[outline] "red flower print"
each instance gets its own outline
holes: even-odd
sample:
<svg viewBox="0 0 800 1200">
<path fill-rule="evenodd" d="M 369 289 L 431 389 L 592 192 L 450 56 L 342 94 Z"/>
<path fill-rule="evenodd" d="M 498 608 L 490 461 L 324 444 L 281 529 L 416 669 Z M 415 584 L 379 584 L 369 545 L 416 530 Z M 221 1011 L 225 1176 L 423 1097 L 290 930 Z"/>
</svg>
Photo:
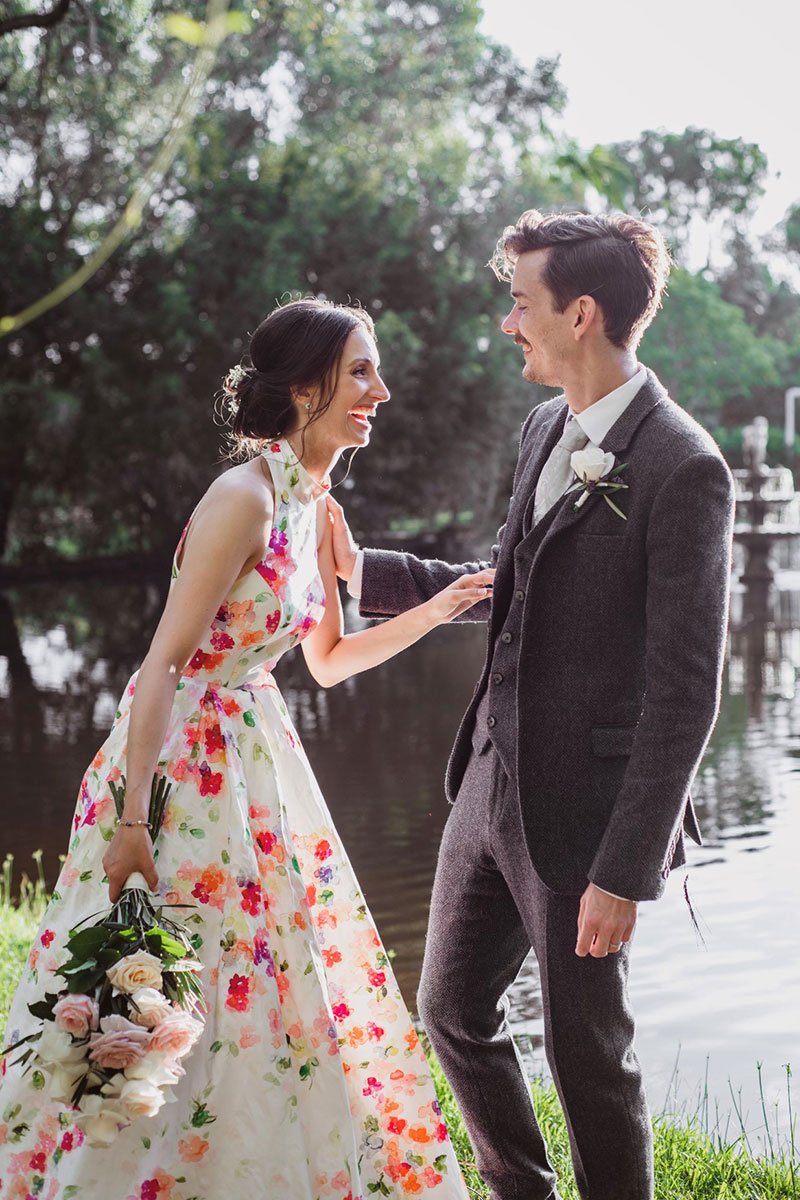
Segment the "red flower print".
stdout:
<svg viewBox="0 0 800 1200">
<path fill-rule="evenodd" d="M 30 1169 L 40 1174 L 44 1172 L 46 1167 L 46 1155 L 40 1152 L 31 1154 L 29 1162 Z"/>
<path fill-rule="evenodd" d="M 368 1022 L 367 1027 L 368 1035 L 371 1040 L 379 1040 L 384 1036 L 385 1030 L 377 1025 L 373 1022 Z"/>
<path fill-rule="evenodd" d="M 367 1077 L 367 1086 L 362 1091 L 364 1096 L 370 1096 L 383 1089 L 383 1085 L 376 1077 Z"/>
<path fill-rule="evenodd" d="M 274 453 L 280 453 L 281 451 L 280 443 L 276 442 L 270 445 L 270 451 Z"/>
<path fill-rule="evenodd" d="M 188 664 L 189 669 L 198 670 L 202 669 L 206 655 L 201 649 L 198 649 Z"/>
<path fill-rule="evenodd" d="M 221 727 L 217 724 L 207 728 L 205 732 L 205 744 L 206 754 L 211 755 L 217 752 L 225 750 L 225 742 Z"/>
<path fill-rule="evenodd" d="M 159 1185 L 157 1179 L 151 1179 L 143 1182 L 141 1188 L 141 1200 L 158 1200 Z"/>
<path fill-rule="evenodd" d="M 252 881 L 246 883 L 243 887 L 240 885 L 242 892 L 241 906 L 243 910 L 255 916 L 259 913 L 262 903 L 262 897 L 261 888 L 259 884 Z"/>
<path fill-rule="evenodd" d="M 71 1151 L 73 1149 L 74 1141 L 74 1136 L 73 1132 L 68 1130 L 68 1131 L 64 1133 L 61 1143 L 61 1147 L 62 1151 L 67 1152 Z"/>
<path fill-rule="evenodd" d="M 194 886 L 191 894 L 203 904 L 209 903 L 210 897 L 209 892 L 202 882 L 198 881 Z"/>
<path fill-rule="evenodd" d="M 330 967 L 337 963 L 342 961 L 342 956 L 338 949 L 334 946 L 329 949 L 323 949 L 322 953 L 324 961 L 326 967 Z"/>
<path fill-rule="evenodd" d="M 244 1012 L 250 1011 L 250 982 L 249 977 L 234 974 L 229 982 L 228 993 L 225 1004 L 229 1008 L 235 1011 Z"/>
<path fill-rule="evenodd" d="M 442 1123 L 437 1126 L 436 1137 L 438 1141 L 443 1142 L 447 1140 L 448 1135 L 446 1126 Z"/>
<path fill-rule="evenodd" d="M 346 1003 L 341 1003 L 332 1005 L 332 1010 L 333 1016 L 336 1021 L 344 1021 L 348 1015 L 349 1017 L 351 1011 Z"/>
<path fill-rule="evenodd" d="M 323 861 L 332 855 L 332 850 L 328 841 L 324 839 L 317 844 L 315 851 L 315 856 L 319 861 Z"/>
<path fill-rule="evenodd" d="M 51 930 L 47 930 L 42 934 L 41 939 L 42 944 L 46 949 L 50 946 L 55 936 L 55 932 Z"/>
<path fill-rule="evenodd" d="M 386 977 L 384 971 L 377 971 L 371 968 L 366 971 L 371 984 L 375 987 L 380 987 L 385 983 Z"/>
<path fill-rule="evenodd" d="M 280 610 L 276 610 L 268 616 L 266 623 L 266 631 L 269 635 L 274 634 L 278 627 L 280 619 Z"/>
<path fill-rule="evenodd" d="M 226 632 L 217 630 L 213 632 L 210 639 L 211 643 L 215 650 L 222 651 L 232 648 L 235 644 L 234 639 Z"/>
<path fill-rule="evenodd" d="M 96 821 L 96 811 L 97 807 L 96 803 L 92 802 L 86 812 L 81 825 L 94 825 Z"/>
<path fill-rule="evenodd" d="M 407 1120 L 392 1117 L 388 1123 L 388 1129 L 390 1133 L 400 1135 L 407 1126 Z"/>
<path fill-rule="evenodd" d="M 205 762 L 199 766 L 199 771 L 201 776 L 200 787 L 200 796 L 213 795 L 218 795 L 224 778 L 220 772 L 212 772 L 207 762 Z"/>
<path fill-rule="evenodd" d="M 269 831 L 258 834 L 256 841 L 257 845 L 266 856 L 270 854 L 277 841 L 277 837 Z"/>
</svg>

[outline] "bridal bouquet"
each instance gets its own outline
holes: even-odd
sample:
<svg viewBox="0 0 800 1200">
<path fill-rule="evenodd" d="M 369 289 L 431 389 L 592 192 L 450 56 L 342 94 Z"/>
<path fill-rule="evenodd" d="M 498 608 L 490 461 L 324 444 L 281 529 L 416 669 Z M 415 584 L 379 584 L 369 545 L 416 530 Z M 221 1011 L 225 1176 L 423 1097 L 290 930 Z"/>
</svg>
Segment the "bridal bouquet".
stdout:
<svg viewBox="0 0 800 1200">
<path fill-rule="evenodd" d="M 36 1089 L 47 1089 L 50 1098 L 77 1106 L 90 1145 L 110 1146 L 120 1129 L 138 1117 L 153 1116 L 167 1100 L 166 1089 L 174 1085 L 184 1072 L 180 1062 L 191 1050 L 204 1029 L 200 1012 L 205 1006 L 197 974 L 202 969 L 185 929 L 164 916 L 164 906 L 153 907 L 145 879 L 137 872 L 129 877 L 118 901 L 102 919 L 88 927 L 85 921 L 71 931 L 65 947 L 71 956 L 56 973 L 65 979 L 64 989 L 28 1006 L 31 1013 L 43 1022 L 41 1029 L 2 1051 L 5 1055 L 29 1043 L 15 1063 L 25 1063 Z M 154 840 L 160 830 L 170 786 L 157 776 L 153 782 L 149 817 Z M 119 817 L 123 809 L 125 777 L 120 788 L 111 787 Z"/>
</svg>

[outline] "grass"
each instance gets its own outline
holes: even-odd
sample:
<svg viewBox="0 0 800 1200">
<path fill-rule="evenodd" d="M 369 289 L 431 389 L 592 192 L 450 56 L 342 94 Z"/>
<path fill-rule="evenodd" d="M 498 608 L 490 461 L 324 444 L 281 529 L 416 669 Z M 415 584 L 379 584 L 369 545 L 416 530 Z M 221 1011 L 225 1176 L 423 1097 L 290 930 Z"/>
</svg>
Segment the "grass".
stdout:
<svg viewBox="0 0 800 1200">
<path fill-rule="evenodd" d="M 797 1164 L 790 1096 L 790 1144 L 783 1148 L 770 1138 L 766 1155 L 754 1155 L 734 1096 L 734 1108 L 741 1130 L 729 1140 L 730 1128 L 721 1133 L 718 1120 L 713 1130 L 709 1128 L 707 1097 L 695 1114 L 662 1114 L 654 1117 L 654 1140 L 656 1175 L 656 1200 L 800 1200 L 800 1168 Z M 40 854 L 34 855 L 38 875 L 33 881 L 23 875 L 18 900 L 11 901 L 12 855 L 5 857 L 0 884 L 0 1047 L 3 1039 L 9 1004 L 47 901 Z M 535 1109 L 558 1177 L 562 1200 L 579 1200 L 573 1177 L 566 1128 L 554 1087 L 538 1080 L 532 1085 Z M 472 1200 L 489 1200 L 489 1190 L 477 1173 L 470 1141 L 450 1090 L 435 1056 L 426 1045 L 437 1091 L 456 1152 Z"/>
</svg>

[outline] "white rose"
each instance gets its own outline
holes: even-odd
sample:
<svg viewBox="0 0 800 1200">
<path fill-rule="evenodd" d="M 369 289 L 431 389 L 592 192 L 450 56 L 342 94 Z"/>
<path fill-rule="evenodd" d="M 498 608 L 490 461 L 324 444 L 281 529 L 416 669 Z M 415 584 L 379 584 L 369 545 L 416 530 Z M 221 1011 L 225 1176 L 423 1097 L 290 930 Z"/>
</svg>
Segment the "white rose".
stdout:
<svg viewBox="0 0 800 1200">
<path fill-rule="evenodd" d="M 70 1034 L 57 1028 L 54 1023 L 47 1022 L 39 1039 L 35 1044 L 35 1052 L 45 1065 L 59 1065 L 74 1064 L 86 1058 L 87 1045 L 76 1044 Z"/>
<path fill-rule="evenodd" d="M 120 1100 L 128 1117 L 132 1120 L 141 1117 L 153 1117 L 163 1104 L 164 1098 L 160 1089 L 152 1083 L 146 1080 L 134 1079 L 126 1082 L 123 1086 L 120 1093 Z"/>
<path fill-rule="evenodd" d="M 166 996 L 155 988 L 151 987 L 142 987 L 133 992 L 130 997 L 132 1003 L 128 1014 L 129 1020 L 138 1025 L 151 1028 L 160 1023 L 172 1010 L 172 1006 Z"/>
<path fill-rule="evenodd" d="M 63 1102 L 71 1102 L 72 1097 L 76 1084 L 87 1073 L 88 1063 L 78 1063 L 74 1065 L 70 1064 L 66 1066 L 59 1065 L 54 1067 L 50 1076 L 49 1093 L 51 1099 Z"/>
<path fill-rule="evenodd" d="M 122 958 L 105 972 L 111 984 L 119 991 L 130 994 L 142 988 L 160 988 L 162 980 L 161 960 L 143 950 L 138 951 Z"/>
<path fill-rule="evenodd" d="M 604 452 L 601 447 L 590 445 L 584 449 L 573 452 L 570 459 L 572 469 L 582 482 L 596 482 L 605 476 L 614 467 L 615 459 L 614 454 Z"/>
<path fill-rule="evenodd" d="M 173 1086 L 185 1072 L 178 1062 L 158 1053 L 151 1052 L 147 1054 L 138 1062 L 127 1068 L 125 1072 L 126 1079 L 146 1081 L 158 1087 Z"/>
<path fill-rule="evenodd" d="M 88 1144 L 94 1148 L 101 1148 L 110 1146 L 116 1139 L 121 1121 L 118 1115 L 113 1112 L 102 1112 L 99 1116 L 91 1118 L 85 1122 L 84 1128 Z"/>
</svg>

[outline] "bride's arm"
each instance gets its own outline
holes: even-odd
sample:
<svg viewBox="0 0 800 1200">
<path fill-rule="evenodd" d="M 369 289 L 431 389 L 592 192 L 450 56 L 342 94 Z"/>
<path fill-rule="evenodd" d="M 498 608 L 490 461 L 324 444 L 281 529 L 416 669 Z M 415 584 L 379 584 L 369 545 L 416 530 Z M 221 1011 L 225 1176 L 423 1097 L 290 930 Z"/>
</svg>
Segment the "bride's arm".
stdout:
<svg viewBox="0 0 800 1200">
<path fill-rule="evenodd" d="M 213 618 L 238 577 L 252 559 L 263 553 L 271 517 L 271 498 L 253 489 L 227 486 L 219 489 L 212 503 L 200 508 L 193 521 L 179 573 L 171 590 L 150 647 L 138 674 L 130 715 L 126 760 L 126 789 L 122 820 L 147 820 L 152 780 L 165 736 L 177 686 L 185 666 L 206 635 Z M 106 850 L 102 863 L 108 877 L 110 902 L 115 902 L 129 873 L 139 869 L 152 888 L 158 880 L 152 857 L 152 843 L 145 825 L 119 826 Z"/>
<path fill-rule="evenodd" d="M 326 522 L 326 526 L 318 553 L 319 570 L 325 586 L 326 604 L 325 614 L 316 629 L 303 640 L 302 647 L 310 672 L 321 686 L 330 687 L 346 678 L 382 663 L 414 643 L 437 626 L 448 622 L 491 594 L 492 569 L 461 576 L 428 600 L 381 624 L 350 634 L 344 633 L 342 608 L 339 595 L 330 524 Z"/>
</svg>

